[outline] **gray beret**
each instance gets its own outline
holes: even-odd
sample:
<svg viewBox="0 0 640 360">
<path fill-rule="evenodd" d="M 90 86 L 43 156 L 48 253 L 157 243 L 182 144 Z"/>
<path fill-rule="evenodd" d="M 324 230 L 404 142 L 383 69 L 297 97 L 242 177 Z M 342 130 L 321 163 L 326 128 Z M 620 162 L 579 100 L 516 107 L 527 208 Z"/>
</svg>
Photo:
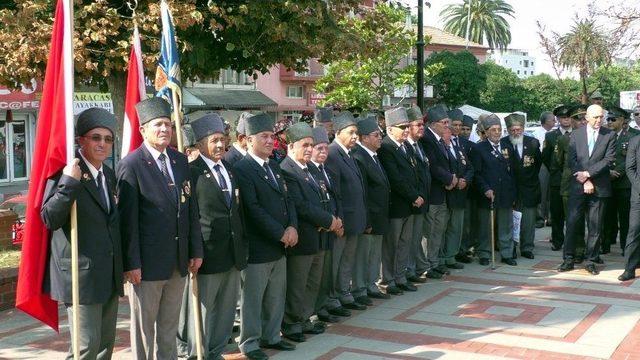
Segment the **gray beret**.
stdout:
<svg viewBox="0 0 640 360">
<path fill-rule="evenodd" d="M 390 127 L 410 122 L 407 111 L 404 107 L 395 107 L 385 111 L 385 120 L 386 126 Z"/>
<path fill-rule="evenodd" d="M 379 129 L 376 118 L 373 116 L 369 116 L 365 118 L 363 118 L 357 122 L 358 134 L 361 135 L 368 135 L 378 130 L 380 130 Z"/>
<path fill-rule="evenodd" d="M 329 107 L 318 107 L 314 112 L 314 119 L 319 123 L 325 123 L 332 122 L 333 116 L 333 109 Z"/>
<path fill-rule="evenodd" d="M 252 114 L 248 112 L 242 112 L 238 118 L 236 126 L 236 133 L 246 135 L 246 128 L 245 130 L 246 124 L 246 119 L 251 116 L 252 116 Z"/>
<path fill-rule="evenodd" d="M 448 118 L 448 115 L 444 106 L 440 105 L 436 105 L 432 107 L 431 107 L 427 110 L 427 114 L 426 119 L 428 123 L 438 122 L 439 121 Z"/>
<path fill-rule="evenodd" d="M 182 127 L 182 135 L 183 145 L 186 147 L 190 147 L 194 146 L 196 142 L 195 138 L 191 124 L 184 124 Z"/>
<path fill-rule="evenodd" d="M 328 135 L 326 129 L 322 126 L 317 126 L 312 129 L 313 136 L 314 140 L 314 144 L 327 143 L 328 145 L 329 141 Z"/>
<path fill-rule="evenodd" d="M 463 115 L 463 120 L 462 118 L 463 125 L 461 126 L 465 126 L 471 128 L 473 127 L 474 122 L 473 118 L 467 115 Z"/>
<path fill-rule="evenodd" d="M 516 113 L 512 113 L 505 117 L 505 123 L 507 127 L 508 128 L 512 126 L 517 125 L 524 126 L 525 124 L 525 119 L 524 115 Z"/>
<path fill-rule="evenodd" d="M 286 139 L 288 144 L 292 144 L 305 138 L 313 138 L 313 131 L 310 125 L 305 122 L 298 122 L 288 127 L 285 131 Z"/>
<path fill-rule="evenodd" d="M 273 132 L 274 128 L 275 122 L 269 115 L 263 112 L 251 116 L 246 119 L 245 127 L 247 136 L 254 135 L 263 132 L 268 131 Z"/>
<path fill-rule="evenodd" d="M 89 131 L 95 128 L 104 128 L 110 130 L 113 136 L 115 136 L 115 130 L 116 121 L 115 116 L 108 111 L 102 108 L 93 107 L 83 111 L 83 112 L 78 115 L 76 123 L 76 135 L 81 136 L 85 134 Z"/>
<path fill-rule="evenodd" d="M 197 119 L 191 122 L 191 127 L 192 127 L 195 140 L 197 142 L 210 135 L 216 133 L 225 133 L 225 127 L 222 119 L 219 115 L 215 113 L 211 113 Z"/>
<path fill-rule="evenodd" d="M 356 125 L 356 122 L 354 117 L 351 112 L 347 111 L 344 111 L 340 113 L 333 119 L 333 128 L 335 132 L 338 132 L 347 127 Z"/>
<path fill-rule="evenodd" d="M 449 111 L 448 114 L 449 119 L 453 121 L 463 121 L 463 112 L 459 109 L 456 108 Z"/>
<path fill-rule="evenodd" d="M 171 118 L 171 106 L 167 101 L 160 97 L 152 97 L 141 101 L 135 105 L 138 116 L 140 125 L 144 125 L 148 122 L 161 117 Z"/>
<path fill-rule="evenodd" d="M 501 126 L 501 122 L 499 117 L 495 114 L 491 114 L 487 116 L 482 120 L 482 126 L 485 131 L 489 129 L 492 126 L 496 125 Z"/>
<path fill-rule="evenodd" d="M 422 120 L 423 116 L 421 109 L 417 106 L 415 105 L 410 108 L 406 110 L 409 121 L 411 122 L 419 120 Z"/>
</svg>

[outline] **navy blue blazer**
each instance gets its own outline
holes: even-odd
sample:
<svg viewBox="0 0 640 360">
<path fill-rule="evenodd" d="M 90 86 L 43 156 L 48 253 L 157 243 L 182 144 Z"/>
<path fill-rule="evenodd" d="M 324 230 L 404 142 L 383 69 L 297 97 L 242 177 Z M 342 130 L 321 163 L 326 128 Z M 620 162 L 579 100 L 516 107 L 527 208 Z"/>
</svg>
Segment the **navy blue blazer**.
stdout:
<svg viewBox="0 0 640 360">
<path fill-rule="evenodd" d="M 607 128 L 600 127 L 594 148 L 590 157 L 588 153 L 587 130 L 588 126 L 584 126 L 571 133 L 569 145 L 568 165 L 571 170 L 572 174 L 581 171 L 589 171 L 590 178 L 595 188 L 594 196 L 603 198 L 612 196 L 610 174 L 609 170 L 613 169 L 613 164 L 615 160 L 616 145 L 615 132 Z M 570 195 L 579 195 L 583 194 L 583 185 L 578 182 L 576 177 L 572 177 L 570 191 Z"/>
<path fill-rule="evenodd" d="M 367 216 L 365 194 L 363 179 L 359 169 L 354 159 L 347 154 L 335 141 L 329 145 L 329 154 L 325 164 L 326 170 L 331 176 L 333 180 L 333 186 L 338 196 L 343 213 L 343 223 L 346 236 L 362 234 L 365 230 L 367 225 Z"/>
<path fill-rule="evenodd" d="M 542 163 L 542 155 L 539 142 L 536 138 L 525 135 L 523 137 L 523 155 L 519 156 L 510 140 L 508 136 L 501 139 L 501 147 L 509 147 L 513 155 L 512 160 L 512 164 L 514 171 L 516 184 L 518 191 L 518 205 L 524 207 L 536 207 L 541 201 L 541 187 L 539 179 L 539 173 Z"/>
<path fill-rule="evenodd" d="M 456 156 L 450 156 L 450 167 L 456 175 L 458 179 L 465 179 L 467 186 L 461 190 L 456 187 L 447 192 L 447 205 L 451 208 L 465 208 L 467 195 L 469 188 L 473 181 L 474 170 L 470 160 L 463 149 L 454 145 L 454 149 Z"/>
<path fill-rule="evenodd" d="M 187 157 L 183 154 L 171 148 L 166 149 L 174 177 L 176 189 L 178 193 L 178 201 L 166 181 L 155 160 L 143 143 L 139 148 L 129 154 L 120 161 L 117 169 L 118 207 L 120 214 L 125 271 L 136 269 L 142 269 L 142 279 L 146 281 L 168 280 L 177 268 L 182 276 L 187 275 L 189 258 L 203 258 L 203 243 L 197 204 L 192 197 L 192 187 Z"/>
<path fill-rule="evenodd" d="M 404 142 L 409 157 L 414 159 L 416 173 L 417 173 L 419 181 L 419 188 L 425 201 L 425 204 L 419 208 L 412 207 L 412 214 L 427 213 L 429 208 L 429 203 L 431 183 L 431 176 L 429 159 L 426 155 L 426 151 L 422 143 L 418 140 L 417 144 L 420 148 L 424 157 L 422 161 L 416 152 L 414 147 L 407 141 Z"/>
<path fill-rule="evenodd" d="M 452 183 L 454 174 L 450 166 L 448 157 L 443 146 L 436 139 L 430 129 L 426 128 L 421 141 L 428 157 L 430 165 L 431 178 L 430 196 L 428 200 L 430 205 L 440 205 L 446 202 L 447 191 L 445 187 Z"/>
<path fill-rule="evenodd" d="M 368 227 L 371 227 L 371 234 L 378 235 L 385 235 L 388 229 L 389 219 L 389 202 L 390 186 L 385 172 L 379 159 L 377 165 L 365 149 L 360 145 L 356 145 L 352 152 L 354 158 L 359 167 L 364 180 L 366 197 L 366 203 L 368 215 Z"/>
<path fill-rule="evenodd" d="M 287 185 L 278 165 L 273 160 L 268 162 L 270 168 L 277 181 L 277 186 L 270 180 L 264 168 L 254 159 L 249 154 L 239 161 L 234 166 L 239 185 L 242 202 L 245 214 L 245 235 L 249 248 L 248 264 L 256 264 L 277 261 L 285 254 L 284 244 L 281 240 L 286 228 L 290 226 L 297 229 L 298 225 L 295 206 L 289 194 Z"/>
<path fill-rule="evenodd" d="M 328 202 L 323 203 L 325 209 L 338 218 L 343 219 L 344 217 L 342 212 L 341 205 L 333 186 L 334 181 L 325 169 L 326 179 L 319 169 L 312 161 L 306 164 L 315 180 L 327 189 L 327 193 L 323 195 L 328 196 Z M 320 239 L 320 250 L 333 250 L 333 243 L 336 237 L 336 233 L 323 230 L 319 233 Z"/>
<path fill-rule="evenodd" d="M 244 156 L 241 152 L 237 150 L 235 146 L 231 146 L 224 156 L 224 160 L 233 166 L 237 162 L 243 158 Z"/>
<path fill-rule="evenodd" d="M 495 199 L 494 206 L 498 208 L 512 208 L 517 197 L 515 179 L 511 162 L 512 152 L 511 148 L 507 147 L 501 147 L 501 153 L 496 152 L 488 140 L 484 140 L 476 145 L 471 153 L 472 161 L 475 170 L 476 188 L 478 192 L 478 206 L 485 208 L 490 208 L 490 200 L 483 194 L 489 190 L 493 190 Z"/>
</svg>

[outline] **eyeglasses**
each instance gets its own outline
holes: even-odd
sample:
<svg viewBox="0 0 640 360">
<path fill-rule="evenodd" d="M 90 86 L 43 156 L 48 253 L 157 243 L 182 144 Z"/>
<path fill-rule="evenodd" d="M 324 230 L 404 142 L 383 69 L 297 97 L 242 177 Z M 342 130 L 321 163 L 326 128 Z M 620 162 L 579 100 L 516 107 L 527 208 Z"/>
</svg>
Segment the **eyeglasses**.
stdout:
<svg viewBox="0 0 640 360">
<path fill-rule="evenodd" d="M 92 134 L 94 135 L 86 136 L 82 136 L 89 139 L 94 142 L 98 143 L 104 140 L 104 142 L 108 144 L 112 144 L 114 142 L 114 138 L 113 137 L 109 135 L 103 136 L 99 134 Z"/>
</svg>

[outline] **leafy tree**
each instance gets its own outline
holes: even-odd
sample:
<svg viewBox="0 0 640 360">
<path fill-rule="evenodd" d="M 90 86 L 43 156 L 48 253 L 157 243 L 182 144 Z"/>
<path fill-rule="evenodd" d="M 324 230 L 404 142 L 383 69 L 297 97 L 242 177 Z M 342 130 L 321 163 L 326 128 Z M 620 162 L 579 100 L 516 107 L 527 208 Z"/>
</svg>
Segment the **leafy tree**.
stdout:
<svg viewBox="0 0 640 360">
<path fill-rule="evenodd" d="M 530 119 L 537 120 L 543 111 L 550 111 L 555 107 L 561 104 L 572 104 L 578 102 L 580 93 L 579 84 L 575 79 L 564 79 L 564 87 L 560 85 L 560 80 L 554 78 L 547 74 L 539 74 L 522 80 L 522 86 L 524 90 L 523 105 L 523 109 L 528 115 Z M 565 88 L 570 90 L 566 92 Z"/>
<path fill-rule="evenodd" d="M 440 16 L 445 23 L 444 30 L 459 36 L 466 38 L 468 28 L 469 30 L 469 39 L 477 43 L 483 44 L 486 38 L 489 47 L 493 49 L 506 49 L 511 41 L 511 36 L 510 27 L 506 17 L 514 17 L 514 8 L 504 0 L 463 0 L 463 4 L 449 4 L 441 11 Z"/>
<path fill-rule="evenodd" d="M 525 96 L 525 90 L 522 85 L 522 80 L 512 71 L 493 62 L 489 61 L 481 65 L 486 74 L 486 87 L 480 94 L 481 107 L 489 111 L 496 112 L 507 112 L 522 111 L 524 108 L 523 100 Z"/>
<path fill-rule="evenodd" d="M 467 51 L 463 51 L 456 53 L 446 51 L 432 53 L 425 61 L 425 66 L 439 66 L 440 68 L 438 72 L 432 75 L 430 83 L 434 86 L 434 97 L 439 102 L 443 102 L 451 107 L 455 107 L 467 104 L 474 106 L 480 105 L 480 93 L 485 89 L 486 83 L 486 69 L 478 64 L 478 60 L 474 55 Z"/>
<path fill-rule="evenodd" d="M 346 34 L 349 34 L 351 39 L 357 39 L 357 43 L 352 53 L 348 54 L 342 59 L 328 64 L 326 74 L 316 82 L 316 90 L 325 94 L 323 104 L 330 104 L 345 108 L 351 108 L 362 110 L 381 107 L 383 98 L 388 95 L 392 95 L 394 90 L 406 86 L 412 86 L 415 82 L 416 66 L 399 66 L 411 53 L 412 48 L 415 38 L 413 31 L 405 27 L 406 10 L 382 3 L 373 8 L 367 9 L 360 16 L 344 19 L 340 24 Z"/>
<path fill-rule="evenodd" d="M 640 64 L 637 64 L 630 68 L 612 65 L 608 67 L 598 67 L 588 79 L 588 88 L 593 89 L 599 89 L 603 96 L 605 102 L 605 106 L 610 106 L 612 105 L 619 106 L 620 100 L 620 91 L 640 90 Z"/>
</svg>

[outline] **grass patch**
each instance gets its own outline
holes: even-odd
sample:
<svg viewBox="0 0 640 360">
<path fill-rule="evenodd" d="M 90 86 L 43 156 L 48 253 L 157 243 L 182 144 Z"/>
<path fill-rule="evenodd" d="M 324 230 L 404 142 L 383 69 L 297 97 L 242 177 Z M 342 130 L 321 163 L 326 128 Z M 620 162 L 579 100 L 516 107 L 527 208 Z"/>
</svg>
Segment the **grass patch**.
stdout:
<svg viewBox="0 0 640 360">
<path fill-rule="evenodd" d="M 20 259 L 21 250 L 0 250 L 0 269 L 5 268 L 13 268 L 18 267 Z"/>
</svg>

